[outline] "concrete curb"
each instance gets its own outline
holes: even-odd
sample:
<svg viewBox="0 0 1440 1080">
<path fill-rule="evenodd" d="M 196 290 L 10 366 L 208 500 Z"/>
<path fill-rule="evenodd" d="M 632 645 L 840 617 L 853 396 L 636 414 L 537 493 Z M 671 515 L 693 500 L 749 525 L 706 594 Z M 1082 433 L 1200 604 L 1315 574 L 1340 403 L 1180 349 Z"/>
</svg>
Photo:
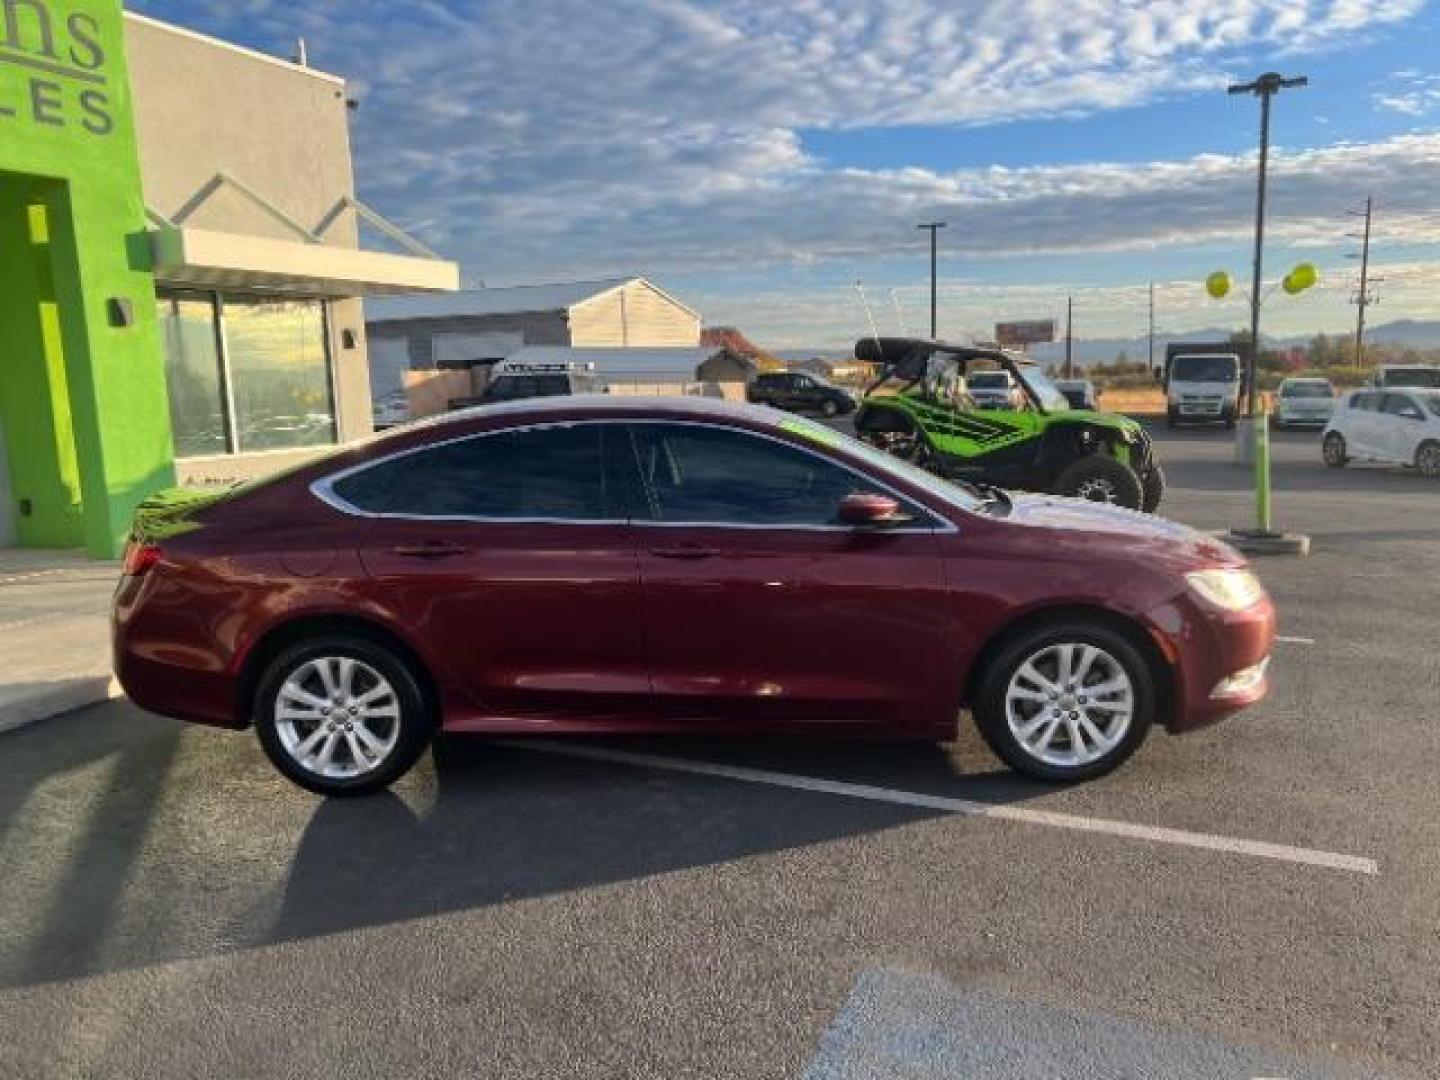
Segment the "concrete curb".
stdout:
<svg viewBox="0 0 1440 1080">
<path fill-rule="evenodd" d="M 72 679 L 45 685 L 32 691 L 22 692 L 11 696 L 0 686 L 0 733 L 11 731 L 48 718 L 120 697 L 123 693 L 117 680 L 111 675 Z"/>
<path fill-rule="evenodd" d="M 1257 555 L 1278 555 L 1307 556 L 1310 551 L 1310 537 L 1306 534 L 1262 532 L 1255 530 L 1232 530 L 1222 535 L 1223 539 L 1238 550 L 1246 554 Z"/>
</svg>

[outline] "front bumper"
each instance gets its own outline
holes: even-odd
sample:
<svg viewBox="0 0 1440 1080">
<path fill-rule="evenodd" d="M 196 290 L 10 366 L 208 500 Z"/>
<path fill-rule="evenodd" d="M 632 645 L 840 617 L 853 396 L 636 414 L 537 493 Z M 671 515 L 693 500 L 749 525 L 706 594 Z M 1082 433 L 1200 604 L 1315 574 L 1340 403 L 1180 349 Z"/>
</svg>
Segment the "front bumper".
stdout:
<svg viewBox="0 0 1440 1080">
<path fill-rule="evenodd" d="M 1152 625 L 1160 628 L 1158 643 L 1171 661 L 1174 675 L 1173 698 L 1165 726 L 1173 733 L 1189 731 L 1216 722 L 1263 699 L 1269 690 L 1269 663 L 1275 639 L 1276 619 L 1274 607 L 1268 597 L 1239 612 L 1222 611 L 1187 593 L 1151 614 Z"/>
</svg>

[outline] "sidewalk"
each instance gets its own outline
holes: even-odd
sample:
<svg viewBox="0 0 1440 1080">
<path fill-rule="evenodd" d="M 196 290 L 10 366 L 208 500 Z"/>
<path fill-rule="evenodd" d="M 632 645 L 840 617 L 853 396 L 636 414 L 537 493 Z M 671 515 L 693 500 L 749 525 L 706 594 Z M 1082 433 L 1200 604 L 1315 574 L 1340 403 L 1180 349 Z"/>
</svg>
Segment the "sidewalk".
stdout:
<svg viewBox="0 0 1440 1080">
<path fill-rule="evenodd" d="M 76 551 L 0 548 L 0 732 L 110 698 L 120 693 L 111 676 L 108 620 L 109 604 L 119 570 L 118 563 L 94 560 Z"/>
</svg>

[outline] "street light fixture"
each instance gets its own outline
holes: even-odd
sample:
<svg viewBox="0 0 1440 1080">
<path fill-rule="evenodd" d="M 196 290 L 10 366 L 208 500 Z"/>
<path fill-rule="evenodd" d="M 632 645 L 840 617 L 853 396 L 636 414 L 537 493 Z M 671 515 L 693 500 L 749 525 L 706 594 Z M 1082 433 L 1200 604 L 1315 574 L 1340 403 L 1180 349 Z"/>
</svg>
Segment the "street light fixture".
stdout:
<svg viewBox="0 0 1440 1080">
<path fill-rule="evenodd" d="M 1261 289 L 1271 98 L 1282 89 L 1302 87 L 1308 85 L 1308 78 L 1301 76 L 1288 78 L 1274 72 L 1268 72 L 1247 84 L 1235 84 L 1228 87 L 1228 93 L 1232 95 L 1250 94 L 1259 98 L 1261 103 L 1261 122 L 1258 173 L 1255 242 L 1253 261 L 1253 283 L 1251 291 L 1251 319 L 1250 350 L 1246 365 L 1247 383 L 1246 413 L 1253 421 L 1256 411 Z"/>
</svg>

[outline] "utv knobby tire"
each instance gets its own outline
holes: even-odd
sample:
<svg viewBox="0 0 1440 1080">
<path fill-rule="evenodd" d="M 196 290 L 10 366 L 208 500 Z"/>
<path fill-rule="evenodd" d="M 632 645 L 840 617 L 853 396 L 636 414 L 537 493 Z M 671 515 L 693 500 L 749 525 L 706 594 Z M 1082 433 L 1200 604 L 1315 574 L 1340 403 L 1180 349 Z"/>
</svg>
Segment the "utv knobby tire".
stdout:
<svg viewBox="0 0 1440 1080">
<path fill-rule="evenodd" d="M 1141 509 L 1143 497 L 1141 480 L 1129 466 L 1104 454 L 1091 453 L 1068 465 L 1057 478 L 1054 490 L 1059 495 L 1108 503 L 1130 509 Z"/>
<path fill-rule="evenodd" d="M 1158 463 L 1153 465 L 1151 469 L 1146 475 L 1142 483 L 1142 495 L 1141 508 L 1147 513 L 1154 513 L 1158 508 L 1163 498 L 1165 487 L 1165 476 L 1162 468 Z"/>
</svg>

